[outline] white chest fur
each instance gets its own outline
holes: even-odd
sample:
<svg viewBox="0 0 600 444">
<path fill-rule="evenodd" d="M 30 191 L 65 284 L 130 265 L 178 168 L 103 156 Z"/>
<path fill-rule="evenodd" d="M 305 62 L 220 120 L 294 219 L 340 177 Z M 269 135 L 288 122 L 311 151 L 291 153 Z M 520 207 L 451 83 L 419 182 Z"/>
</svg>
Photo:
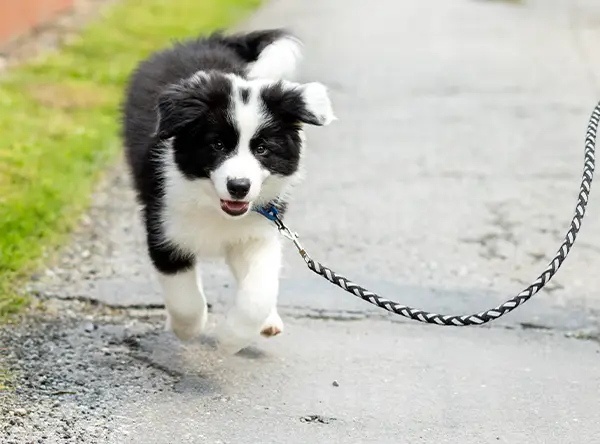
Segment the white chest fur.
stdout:
<svg viewBox="0 0 600 444">
<path fill-rule="evenodd" d="M 221 256 L 228 246 L 254 239 L 272 238 L 278 235 L 276 227 L 261 215 L 253 212 L 242 217 L 233 218 L 225 214 L 220 207 L 220 201 L 210 181 L 206 180 L 186 180 L 175 168 L 166 168 L 165 197 L 162 210 L 161 221 L 167 240 L 177 246 L 201 256 Z"/>
</svg>

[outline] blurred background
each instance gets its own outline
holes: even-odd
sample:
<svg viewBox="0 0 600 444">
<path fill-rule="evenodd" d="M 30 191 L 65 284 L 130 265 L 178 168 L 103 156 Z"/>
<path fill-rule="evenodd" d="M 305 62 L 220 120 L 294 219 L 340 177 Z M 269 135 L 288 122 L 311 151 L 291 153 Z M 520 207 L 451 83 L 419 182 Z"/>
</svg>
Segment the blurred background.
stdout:
<svg viewBox="0 0 600 444">
<path fill-rule="evenodd" d="M 54 19 L 60 14 L 73 7 L 75 0 L 23 0 L 18 2 L 14 1 L 9 1 L 3 2 L 0 11 L 0 43 L 4 44 L 25 34 L 35 27 L 49 22 Z"/>
</svg>

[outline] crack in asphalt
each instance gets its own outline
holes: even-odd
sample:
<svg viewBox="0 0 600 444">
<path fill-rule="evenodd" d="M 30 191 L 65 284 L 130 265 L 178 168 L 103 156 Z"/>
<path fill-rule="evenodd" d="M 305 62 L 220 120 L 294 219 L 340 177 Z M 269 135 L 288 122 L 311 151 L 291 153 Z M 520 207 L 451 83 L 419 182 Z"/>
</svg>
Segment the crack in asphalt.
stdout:
<svg viewBox="0 0 600 444">
<path fill-rule="evenodd" d="M 415 323 L 424 327 L 428 326 L 391 313 L 384 310 L 377 311 L 373 310 L 331 309 L 315 309 L 308 306 L 281 304 L 278 309 L 284 318 L 300 320 L 305 319 L 311 320 L 343 322 L 353 322 L 365 320 L 374 320 L 405 324 Z M 129 317 L 154 323 L 162 322 L 163 314 L 159 312 L 148 314 L 145 310 L 164 310 L 164 304 L 138 304 L 130 306 L 118 306 L 85 297 L 73 296 L 56 297 L 46 295 L 45 298 L 66 302 L 76 302 L 90 308 L 103 307 L 112 310 L 114 317 L 118 314 L 122 317 Z M 501 324 L 493 322 L 481 327 L 488 328 L 511 329 L 519 328 L 525 330 L 535 329 L 559 332 L 564 331 L 570 331 L 570 329 L 541 323 L 524 321 L 511 325 Z M 123 341 L 131 340 L 127 345 L 135 348 L 136 342 L 139 347 L 139 340 L 132 336 Z M 213 304 L 208 304 L 210 313 L 215 313 Z M 549 288 L 549 293 L 559 288 Z M 584 330 L 584 327 L 572 331 Z M 596 322 L 589 321 L 590 326 Z M 141 311 L 144 316 L 139 316 Z"/>
<path fill-rule="evenodd" d="M 517 240 L 513 230 L 518 224 L 509 220 L 502 208 L 507 204 L 505 203 L 494 205 L 490 205 L 489 208 L 492 215 L 491 226 L 499 229 L 499 232 L 494 232 L 486 233 L 480 236 L 472 238 L 465 238 L 461 239 L 462 242 L 470 244 L 477 244 L 483 247 L 484 251 L 480 253 L 481 257 L 487 260 L 497 259 L 506 261 L 507 257 L 499 252 L 499 243 L 503 241 L 515 246 L 517 245 Z"/>
</svg>

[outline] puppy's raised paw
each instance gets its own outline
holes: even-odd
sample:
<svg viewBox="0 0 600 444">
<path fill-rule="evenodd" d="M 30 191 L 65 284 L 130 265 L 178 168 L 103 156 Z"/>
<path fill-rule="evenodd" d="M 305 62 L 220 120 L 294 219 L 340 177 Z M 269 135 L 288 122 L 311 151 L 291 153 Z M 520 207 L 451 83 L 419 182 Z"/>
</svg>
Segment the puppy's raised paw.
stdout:
<svg viewBox="0 0 600 444">
<path fill-rule="evenodd" d="M 260 333 L 262 336 L 268 338 L 276 336 L 282 333 L 284 329 L 283 322 L 277 312 L 273 311 L 269 317 L 268 317 L 263 326 Z"/>
<path fill-rule="evenodd" d="M 267 338 L 276 336 L 282 332 L 278 327 L 274 326 L 269 326 L 262 329 L 261 334 L 263 337 L 267 337 Z"/>
</svg>

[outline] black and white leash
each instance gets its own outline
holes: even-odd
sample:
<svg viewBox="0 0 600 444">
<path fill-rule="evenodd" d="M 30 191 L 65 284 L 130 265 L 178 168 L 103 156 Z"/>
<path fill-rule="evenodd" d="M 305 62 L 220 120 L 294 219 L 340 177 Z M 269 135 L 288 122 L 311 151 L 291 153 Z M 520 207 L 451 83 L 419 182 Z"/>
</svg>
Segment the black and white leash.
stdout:
<svg viewBox="0 0 600 444">
<path fill-rule="evenodd" d="M 574 216 L 563 242 L 555 256 L 546 268 L 534 282 L 514 297 L 496 307 L 480 313 L 468 315 L 441 315 L 410 307 L 384 298 L 364 288 L 312 259 L 300 243 L 298 235 L 287 227 L 278 216 L 277 209 L 274 205 L 257 211 L 276 224 L 281 234 L 293 242 L 310 270 L 346 291 L 368 302 L 393 313 L 421 322 L 449 326 L 461 326 L 480 325 L 502 317 L 527 301 L 547 284 L 557 272 L 569 253 L 575 241 L 585 214 L 595 167 L 595 150 L 596 134 L 600 117 L 600 103 L 597 103 L 589 122 L 585 141 L 584 164 L 583 175 Z"/>
</svg>

